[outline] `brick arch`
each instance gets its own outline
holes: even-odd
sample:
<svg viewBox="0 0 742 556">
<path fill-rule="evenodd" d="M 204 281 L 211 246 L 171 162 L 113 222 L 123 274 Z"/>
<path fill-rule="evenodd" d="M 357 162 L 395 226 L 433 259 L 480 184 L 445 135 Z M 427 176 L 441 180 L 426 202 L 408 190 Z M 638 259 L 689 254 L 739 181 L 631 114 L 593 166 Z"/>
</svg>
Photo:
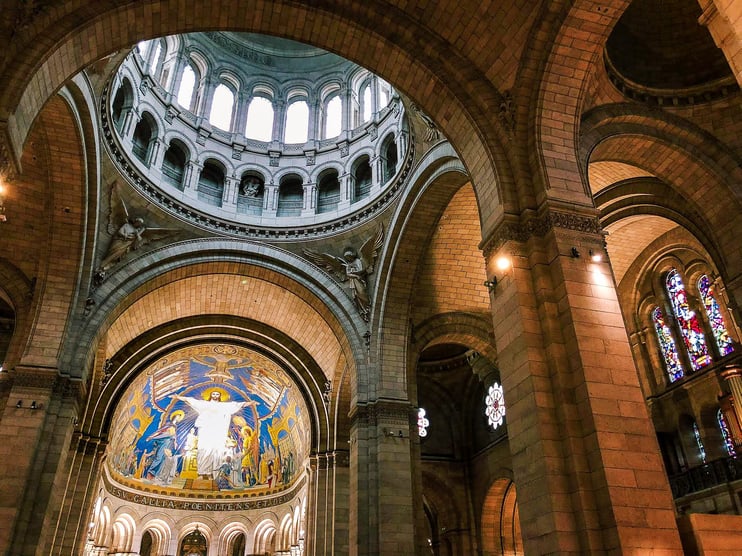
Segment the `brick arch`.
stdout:
<svg viewBox="0 0 742 556">
<path fill-rule="evenodd" d="M 410 356 L 415 362 L 424 349 L 432 345 L 444 343 L 459 343 L 477 351 L 492 362 L 496 362 L 496 352 L 493 339 L 494 332 L 491 315 L 485 314 L 475 314 L 459 312 L 454 312 L 434 316 L 415 327 L 413 332 L 414 348 L 410 350 Z"/>
<path fill-rule="evenodd" d="M 594 66 L 600 61 L 603 47 L 610 33 L 630 2 L 625 0 L 608 4 L 595 0 L 578 0 L 574 2 L 543 2 L 539 19 L 540 25 L 534 26 L 522 65 L 521 74 L 541 76 L 536 84 L 524 78 L 516 92 L 527 99 L 527 105 L 520 108 L 518 121 L 535 122 L 527 131 L 528 143 L 527 158 L 534 185 L 533 197 L 529 200 L 539 203 L 547 198 L 555 198 L 585 205 L 591 204 L 586 184 L 587 176 L 579 164 L 577 142 L 581 113 L 586 91 Z"/>
<path fill-rule="evenodd" d="M 83 376 L 90 371 L 96 348 L 105 333 L 112 353 L 152 326 L 190 315 L 219 313 L 250 318 L 274 327 L 310 347 L 309 352 L 320 364 L 333 369 L 341 355 L 356 373 L 359 362 L 365 361 L 365 349 L 362 335 L 365 327 L 350 298 L 340 286 L 300 258 L 283 250 L 256 243 L 221 238 L 189 241 L 155 250 L 119 269 L 96 291 L 94 311 L 85 322 L 75 344 L 66 346 L 63 371 L 76 368 Z M 87 350 L 80 350 L 79 345 L 88 346 Z"/>
<path fill-rule="evenodd" d="M 502 477 L 495 480 L 488 490 L 482 509 L 481 518 L 481 529 L 483 553 L 486 556 L 514 556 L 524 554 L 523 545 L 518 514 L 516 489 L 511 477 Z"/>
<path fill-rule="evenodd" d="M 413 182 L 413 188 L 397 209 L 388 230 L 388 244 L 395 246 L 393 253 L 385 253 L 375 292 L 375 309 L 372 318 L 372 350 L 378 350 L 381 369 L 386 373 L 371 382 L 381 390 L 370 394 L 397 396 L 399 385 L 397 373 L 406 371 L 409 362 L 407 342 L 411 329 L 407 308 L 417 286 L 417 274 L 422 265 L 423 250 L 419 246 L 428 245 L 436 223 L 454 195 L 469 179 L 451 152 L 449 156 L 441 156 L 428 168 L 429 174 L 420 176 Z"/>
<path fill-rule="evenodd" d="M 32 319 L 29 325 L 26 345 L 20 359 L 20 364 L 56 368 L 68 324 L 67 319 L 77 293 L 74 289 L 82 260 L 87 206 L 86 159 L 81 137 L 81 129 L 70 106 L 62 96 L 56 96 L 47 103 L 37 119 L 29 137 L 31 146 L 24 151 L 24 172 L 10 183 L 19 191 L 13 224 L 6 228 L 16 250 L 25 253 L 21 269 L 34 278 Z M 29 260 L 34 261 L 34 265 L 28 265 Z"/>
<path fill-rule="evenodd" d="M 284 37 L 318 46 L 355 61 L 381 76 L 414 99 L 436 122 L 457 147 L 473 178 L 486 227 L 494 226 L 501 197 L 499 182 L 508 184 L 510 163 L 501 145 L 508 139 L 498 120 L 491 117 L 502 101 L 502 96 L 471 60 L 481 57 L 480 51 L 463 56 L 453 45 L 459 41 L 441 39 L 440 29 L 428 27 L 418 15 L 387 3 L 383 11 L 372 4 L 359 5 L 330 0 L 320 0 L 308 6 L 286 0 L 277 1 L 259 0 L 248 10 L 235 10 L 228 0 L 169 1 L 164 0 L 130 1 L 109 7 L 96 4 L 74 4 L 70 1 L 65 14 L 41 12 L 12 44 L 11 60 L 1 81 L 7 85 L 0 93 L 0 121 L 8 119 L 8 134 L 16 155 L 20 150 L 32 121 L 52 92 L 77 71 L 102 57 L 146 38 L 193 31 L 223 29 L 228 21 L 229 30 L 262 33 L 279 33 Z M 466 13 L 479 13 L 488 20 L 493 16 L 480 3 L 472 2 Z M 527 20 L 531 11 L 524 7 L 521 16 Z"/>
</svg>

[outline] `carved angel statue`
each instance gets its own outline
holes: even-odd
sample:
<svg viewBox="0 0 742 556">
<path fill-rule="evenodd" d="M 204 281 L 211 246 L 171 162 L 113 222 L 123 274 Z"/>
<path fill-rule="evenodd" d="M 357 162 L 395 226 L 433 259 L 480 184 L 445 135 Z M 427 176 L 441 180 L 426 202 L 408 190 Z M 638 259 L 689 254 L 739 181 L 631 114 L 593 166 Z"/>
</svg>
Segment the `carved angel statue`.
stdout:
<svg viewBox="0 0 742 556">
<path fill-rule="evenodd" d="M 128 253 L 138 249 L 150 241 L 161 239 L 178 231 L 174 228 L 163 228 L 147 227 L 143 218 L 131 216 L 123 199 L 118 192 L 115 184 L 111 190 L 110 201 L 109 218 L 107 230 L 109 234 L 113 234 L 113 238 L 96 274 L 104 277 L 108 269 L 118 262 Z"/>
<path fill-rule="evenodd" d="M 375 234 L 367 239 L 358 252 L 352 246 L 346 247 L 341 258 L 328 253 L 318 253 L 308 250 L 303 250 L 304 255 L 315 264 L 333 274 L 340 280 L 347 283 L 351 291 L 356 305 L 363 319 L 368 322 L 370 314 L 370 297 L 367 284 L 367 278 L 373 271 L 376 258 L 383 243 L 384 231 L 380 224 Z"/>
</svg>

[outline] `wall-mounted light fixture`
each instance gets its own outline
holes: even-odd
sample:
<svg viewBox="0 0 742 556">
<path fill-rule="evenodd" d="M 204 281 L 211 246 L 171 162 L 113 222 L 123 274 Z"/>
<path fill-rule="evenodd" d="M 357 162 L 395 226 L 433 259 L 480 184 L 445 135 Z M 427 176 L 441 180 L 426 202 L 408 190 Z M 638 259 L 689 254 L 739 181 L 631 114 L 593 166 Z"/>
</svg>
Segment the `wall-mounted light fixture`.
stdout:
<svg viewBox="0 0 742 556">
<path fill-rule="evenodd" d="M 384 429 L 384 435 L 388 437 L 403 438 L 404 438 L 404 434 L 402 430 L 400 429 L 396 431 L 392 429 Z"/>
<path fill-rule="evenodd" d="M 28 406 L 25 406 L 23 400 L 18 400 L 15 405 L 16 408 L 23 409 L 28 409 L 33 410 L 40 409 L 44 406 L 43 405 L 35 400 L 32 400 Z"/>
<path fill-rule="evenodd" d="M 573 258 L 579 258 L 581 255 L 579 251 L 576 247 L 571 247 L 571 251 L 570 251 L 572 259 Z"/>
<path fill-rule="evenodd" d="M 589 254 L 592 261 L 597 263 L 602 262 L 603 258 L 602 253 L 599 251 L 595 251 L 591 250 L 589 250 Z"/>
<path fill-rule="evenodd" d="M 487 280 L 483 282 L 483 285 L 488 288 L 489 292 L 494 292 L 496 288 L 498 282 L 496 277 L 494 276 L 490 279 L 492 280 Z"/>
</svg>

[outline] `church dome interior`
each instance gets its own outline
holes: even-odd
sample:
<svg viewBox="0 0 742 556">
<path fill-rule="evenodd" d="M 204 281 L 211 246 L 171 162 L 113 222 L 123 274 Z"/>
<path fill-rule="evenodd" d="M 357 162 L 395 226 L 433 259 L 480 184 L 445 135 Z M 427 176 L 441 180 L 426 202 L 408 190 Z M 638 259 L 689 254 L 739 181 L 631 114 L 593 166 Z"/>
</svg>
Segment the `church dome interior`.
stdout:
<svg viewBox="0 0 742 556">
<path fill-rule="evenodd" d="M 521 2 L 438 1 L 161 0 L 101 2 L 9 0 L 0 11 L 0 393 L 0 555 L 17 556 L 347 556 L 703 555 L 739 553 L 742 542 L 742 120 L 742 14 L 740 3 L 723 0 L 525 0 Z"/>
</svg>

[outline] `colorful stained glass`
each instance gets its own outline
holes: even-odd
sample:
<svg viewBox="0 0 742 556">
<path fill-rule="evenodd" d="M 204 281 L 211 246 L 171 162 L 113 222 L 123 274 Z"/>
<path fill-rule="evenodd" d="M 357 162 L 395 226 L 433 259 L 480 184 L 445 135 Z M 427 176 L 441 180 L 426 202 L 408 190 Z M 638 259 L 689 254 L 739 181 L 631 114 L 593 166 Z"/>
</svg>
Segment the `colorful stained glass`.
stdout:
<svg viewBox="0 0 742 556">
<path fill-rule="evenodd" d="M 684 375 L 684 371 L 678 355 L 677 348 L 670 329 L 665 322 L 664 317 L 660 308 L 656 307 L 651 315 L 653 319 L 661 350 L 663 355 L 668 375 L 671 382 L 681 379 Z"/>
<path fill-rule="evenodd" d="M 717 419 L 720 430 L 723 440 L 724 446 L 726 451 L 729 456 L 736 456 L 736 452 L 731 432 L 720 408 L 717 413 Z"/>
<path fill-rule="evenodd" d="M 692 426 L 695 440 L 697 445 L 700 457 L 703 463 L 706 463 L 706 454 L 704 446 L 702 442 L 699 429 L 696 423 L 694 421 Z"/>
<path fill-rule="evenodd" d="M 502 386 L 495 382 L 489 389 L 485 401 L 485 412 L 488 419 L 488 424 L 495 430 L 502 425 L 505 414 L 505 406 Z"/>
<path fill-rule="evenodd" d="M 729 336 L 718 304 L 713 293 L 713 287 L 710 280 L 707 275 L 703 275 L 699 280 L 698 287 L 719 351 L 722 356 L 727 355 L 733 351 L 733 342 Z"/>
<path fill-rule="evenodd" d="M 673 269 L 668 274 L 666 280 L 666 287 L 674 312 L 677 322 L 681 330 L 682 337 L 688 352 L 693 370 L 697 370 L 709 364 L 711 360 L 705 338 L 698 319 L 689 306 L 686 290 L 681 277 L 677 270 Z"/>
<path fill-rule="evenodd" d="M 418 411 L 417 421 L 418 429 L 418 434 L 421 438 L 427 436 L 427 430 L 429 425 L 429 421 L 426 416 L 426 410 L 423 408 L 419 408 Z"/>
</svg>

